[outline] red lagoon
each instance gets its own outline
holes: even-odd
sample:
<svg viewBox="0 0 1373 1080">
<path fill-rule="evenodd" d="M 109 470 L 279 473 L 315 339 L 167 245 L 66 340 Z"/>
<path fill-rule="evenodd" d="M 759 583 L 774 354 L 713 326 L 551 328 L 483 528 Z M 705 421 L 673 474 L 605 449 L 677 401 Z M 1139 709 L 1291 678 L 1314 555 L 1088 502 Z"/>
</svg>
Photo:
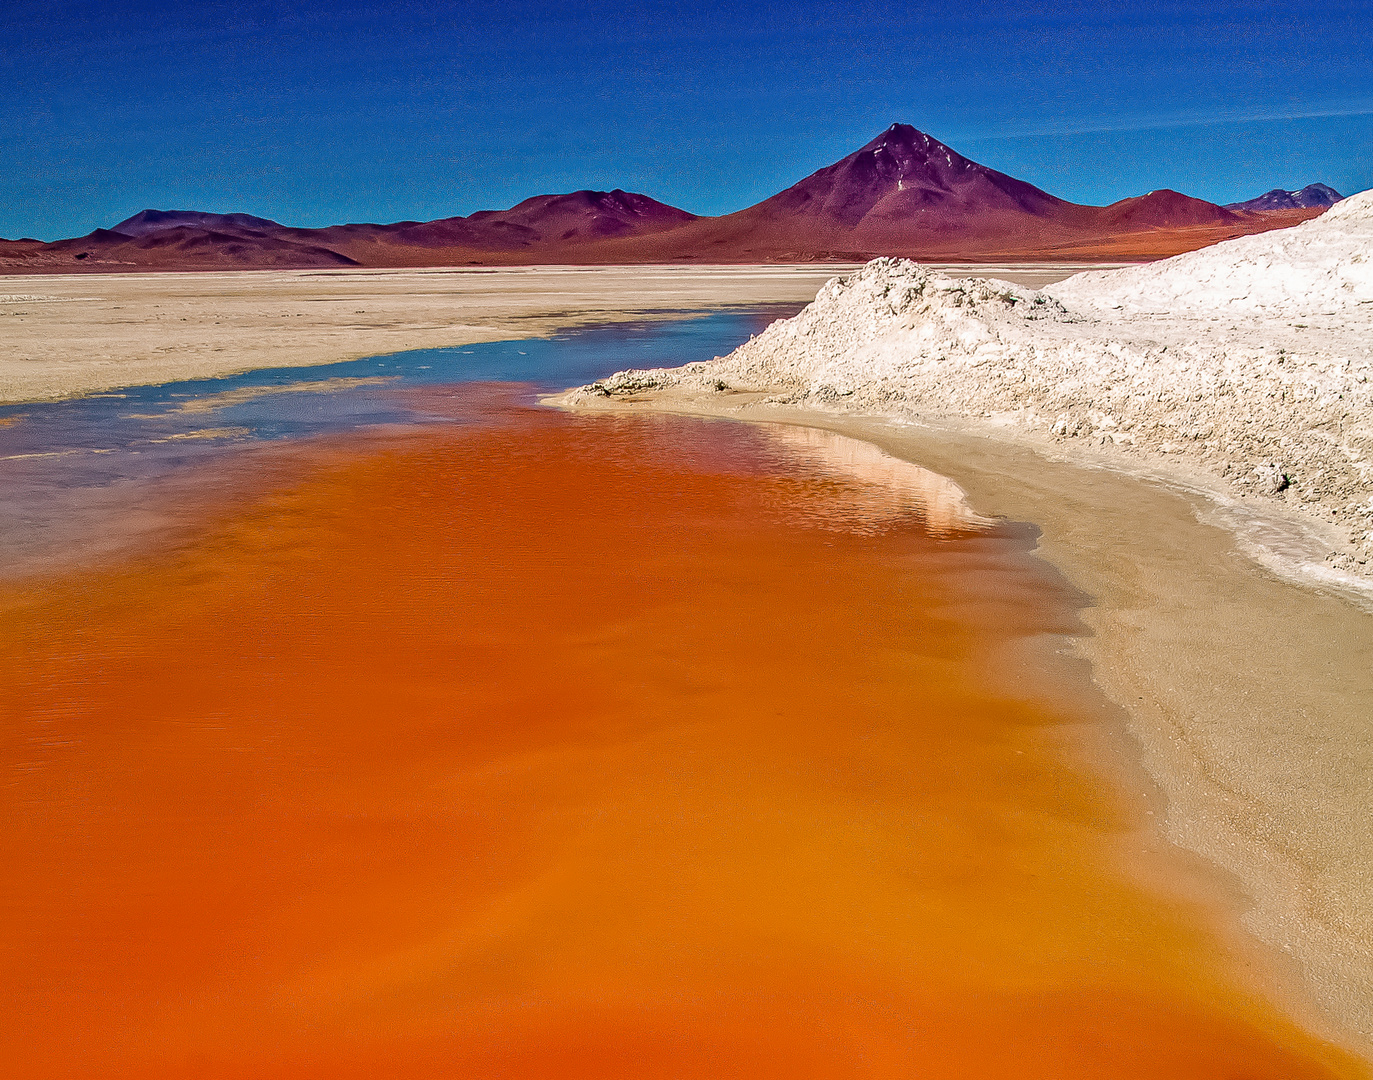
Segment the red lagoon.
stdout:
<svg viewBox="0 0 1373 1080">
<path fill-rule="evenodd" d="M 1148 788 L 1090 765 L 1126 751 L 1081 668 L 1043 645 L 1074 629 L 1079 598 L 1033 555 L 1025 531 L 934 528 L 920 513 L 882 510 L 857 476 L 826 470 L 757 428 L 681 419 L 574 419 L 476 388 L 441 403 L 460 423 L 293 448 L 263 480 L 247 456 L 206 480 L 191 534 L 96 570 L 56 570 L 0 591 L 3 902 L 0 1050 L 7 1075 L 26 1078 L 725 1077 L 1311 1078 L 1356 1075 L 1359 1068 L 1268 1004 L 1208 877 L 1154 838 Z"/>
</svg>

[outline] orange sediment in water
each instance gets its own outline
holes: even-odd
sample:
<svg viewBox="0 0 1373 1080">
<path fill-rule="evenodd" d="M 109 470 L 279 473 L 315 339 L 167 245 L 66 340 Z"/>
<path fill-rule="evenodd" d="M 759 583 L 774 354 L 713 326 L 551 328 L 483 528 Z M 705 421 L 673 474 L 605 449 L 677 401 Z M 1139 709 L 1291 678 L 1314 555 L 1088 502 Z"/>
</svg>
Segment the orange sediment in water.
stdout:
<svg viewBox="0 0 1373 1080">
<path fill-rule="evenodd" d="M 858 479 L 794 464 L 757 429 L 682 420 L 584 420 L 483 402 L 475 391 L 459 425 L 299 452 L 293 476 L 215 512 L 189 542 L 106 569 L 8 586 L 0 612 L 4 859 L 0 1049 L 7 1075 L 29 1077 L 1195 1077 L 1294 1078 L 1360 1075 L 1359 1067 L 1264 1004 L 1191 871 L 1152 838 L 1140 798 L 1073 763 L 1109 740 L 1081 673 L 1063 660 L 1063 696 L 1017 692 L 991 670 L 1035 637 L 1072 627 L 1074 597 L 1006 532 L 932 537 L 911 517 L 864 530 Z"/>
</svg>

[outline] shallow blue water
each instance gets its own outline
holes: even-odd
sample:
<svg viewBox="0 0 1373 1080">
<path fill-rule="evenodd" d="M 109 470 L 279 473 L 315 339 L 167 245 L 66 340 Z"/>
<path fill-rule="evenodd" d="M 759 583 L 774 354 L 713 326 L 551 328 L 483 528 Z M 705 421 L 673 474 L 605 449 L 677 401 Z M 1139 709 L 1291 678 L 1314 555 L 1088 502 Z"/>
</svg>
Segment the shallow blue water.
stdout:
<svg viewBox="0 0 1373 1080">
<path fill-rule="evenodd" d="M 690 314 L 672 320 L 604 325 L 570 331 L 547 339 L 530 339 L 405 352 L 323 366 L 256 370 L 225 378 L 166 383 L 61 402 L 0 407 L 0 435 L 0 463 L 26 459 L 24 455 L 166 446 L 162 441 L 214 429 L 243 429 L 232 438 L 271 439 L 405 419 L 406 414 L 372 392 L 375 387 L 492 381 L 525 382 L 537 393 L 582 384 L 624 368 L 670 366 L 725 354 L 776 319 L 794 313 L 800 305 L 773 305 L 765 307 Z M 324 386 L 313 392 L 275 392 L 340 380 L 389 380 Z M 194 454 L 196 449 L 183 446 L 178 454 Z"/>
<path fill-rule="evenodd" d="M 671 319 L 600 325 L 547 337 L 405 352 L 316 367 L 257 370 L 225 378 L 166 383 L 66 401 L 0 407 L 0 572 L 20 556 L 59 546 L 78 533 L 88 532 L 116 505 L 137 497 L 123 488 L 212 464 L 216 456 L 262 442 L 363 430 L 381 425 L 433 422 L 437 419 L 408 409 L 397 388 L 491 381 L 525 383 L 531 396 L 589 382 L 621 369 L 672 366 L 726 354 L 776 319 L 794 314 L 803 305 L 789 304 L 700 312 L 674 312 Z"/>
</svg>

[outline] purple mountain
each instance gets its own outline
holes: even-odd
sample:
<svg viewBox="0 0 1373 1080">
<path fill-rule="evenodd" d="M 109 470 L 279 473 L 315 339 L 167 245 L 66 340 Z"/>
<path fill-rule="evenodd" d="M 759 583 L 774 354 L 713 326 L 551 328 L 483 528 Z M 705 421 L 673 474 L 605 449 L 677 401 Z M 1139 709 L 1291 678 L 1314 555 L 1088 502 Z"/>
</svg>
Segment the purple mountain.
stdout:
<svg viewBox="0 0 1373 1080">
<path fill-rule="evenodd" d="M 1226 209 L 1253 212 L 1330 207 L 1344 198 L 1339 192 L 1325 184 L 1314 183 L 1298 190 L 1274 189 L 1258 197 L 1239 203 L 1227 204 Z"/>
<path fill-rule="evenodd" d="M 241 230 L 271 234 L 283 228 L 272 220 L 239 213 L 225 215 L 195 211 L 164 211 L 147 209 L 111 227 L 108 231 L 132 237 L 139 237 L 179 227 L 188 227 L 217 231 L 234 231 Z"/>
</svg>

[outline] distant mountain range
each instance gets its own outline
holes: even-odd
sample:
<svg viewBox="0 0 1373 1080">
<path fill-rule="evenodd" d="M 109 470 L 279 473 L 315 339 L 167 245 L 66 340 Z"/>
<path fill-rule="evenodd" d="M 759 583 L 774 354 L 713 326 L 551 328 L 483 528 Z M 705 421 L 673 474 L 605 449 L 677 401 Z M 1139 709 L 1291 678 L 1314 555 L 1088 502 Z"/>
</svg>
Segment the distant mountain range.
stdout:
<svg viewBox="0 0 1373 1080">
<path fill-rule="evenodd" d="M 1318 208 L 1327 208 L 1345 197 L 1326 184 L 1314 183 L 1298 190 L 1274 189 L 1256 198 L 1241 203 L 1227 204 L 1226 208 L 1232 210 L 1263 212 L 1267 211 Z"/>
<path fill-rule="evenodd" d="M 512 208 L 432 221 L 340 225 L 317 229 L 293 228 L 253 215 L 149 210 L 84 237 L 47 243 L 32 240 L 0 241 L 0 273 L 93 271 L 482 265 L 859 261 L 884 254 L 938 261 L 1145 259 L 1174 254 L 1242 234 L 1282 227 L 1315 216 L 1340 196 L 1320 183 L 1292 192 L 1279 190 L 1226 208 L 1165 189 L 1100 207 L 1075 204 L 970 160 L 912 126 L 895 124 L 859 150 L 754 206 L 721 217 L 699 217 L 637 193 L 588 191 L 531 197 Z"/>
</svg>

